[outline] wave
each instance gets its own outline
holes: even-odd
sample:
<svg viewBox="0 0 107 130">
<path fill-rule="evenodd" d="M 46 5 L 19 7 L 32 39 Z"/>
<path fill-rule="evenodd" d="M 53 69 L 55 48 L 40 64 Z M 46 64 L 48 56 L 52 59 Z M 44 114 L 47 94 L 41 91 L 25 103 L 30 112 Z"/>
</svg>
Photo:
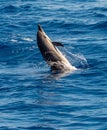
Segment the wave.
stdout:
<svg viewBox="0 0 107 130">
<path fill-rule="evenodd" d="M 24 129 L 28 130 L 26 129 L 33 130 L 59 130 L 57 128 L 53 128 L 48 126 L 43 125 L 45 126 L 42 126 L 42 122 L 40 125 L 28 127 L 19 127 L 19 129 Z"/>
<path fill-rule="evenodd" d="M 107 11 L 107 7 L 97 7 L 93 8 L 93 10 L 98 11 L 103 11 L 103 12 Z"/>
<path fill-rule="evenodd" d="M 87 27 L 86 23 L 82 22 L 77 21 L 79 22 L 72 22 L 66 21 L 59 19 L 61 20 L 53 19 L 55 20 L 45 21 L 40 22 L 40 23 L 44 28 L 46 32 L 50 32 L 50 30 L 52 35 L 52 32 L 54 37 L 54 33 L 55 31 L 56 35 L 69 35 L 70 38 L 72 35 L 83 34 L 89 33 L 89 30 L 87 30 L 88 25 Z M 48 27 L 50 28 L 47 28 Z M 60 39 L 60 36 L 59 37 Z"/>
<path fill-rule="evenodd" d="M 102 22 L 98 22 L 95 24 L 91 25 L 91 28 L 94 29 L 102 29 L 106 30 L 107 28 L 107 21 L 100 21 Z"/>
<path fill-rule="evenodd" d="M 17 6 L 12 5 L 8 5 L 4 7 L 0 10 L 4 13 L 15 13 L 20 10 L 19 9 Z"/>
<path fill-rule="evenodd" d="M 31 9 L 32 5 L 31 7 L 32 4 L 28 4 L 20 5 L 17 6 L 12 4 L 9 4 L 9 5 L 2 7 L 1 11 L 4 13 L 17 13 L 21 11 L 30 11 L 28 10 L 33 11 Z"/>
<path fill-rule="evenodd" d="M 94 16 L 97 18 L 106 18 L 106 15 L 100 12 L 94 12 Z"/>
<path fill-rule="evenodd" d="M 35 57 L 36 53 L 39 53 L 36 51 L 36 47 L 32 44 L 27 43 L 25 44 L 15 44 L 18 42 L 15 40 L 14 39 L 13 44 L 12 43 L 8 45 L 9 44 L 0 44 L 0 53 L 1 59 L 0 57 L 0 62 L 14 63 L 18 63 L 19 61 L 19 64 L 21 60 L 23 64 L 23 62 L 28 62 L 33 61 L 36 56 Z M 28 38 L 27 40 L 29 40 Z"/>
</svg>

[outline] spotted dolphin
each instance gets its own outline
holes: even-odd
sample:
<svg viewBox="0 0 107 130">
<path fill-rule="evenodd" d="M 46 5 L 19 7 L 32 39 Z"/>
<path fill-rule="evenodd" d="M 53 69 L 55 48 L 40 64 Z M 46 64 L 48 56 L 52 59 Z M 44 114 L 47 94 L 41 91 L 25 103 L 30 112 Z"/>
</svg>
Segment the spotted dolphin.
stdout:
<svg viewBox="0 0 107 130">
<path fill-rule="evenodd" d="M 37 40 L 37 44 L 40 51 L 44 59 L 51 68 L 53 70 L 59 70 L 63 71 L 65 70 L 69 70 L 71 71 L 76 70 L 76 67 L 70 64 L 70 63 L 67 59 L 61 52 L 57 47 L 58 46 L 63 46 L 63 44 L 58 42 L 52 42 L 51 40 L 46 34 L 40 24 L 38 24 Z"/>
</svg>

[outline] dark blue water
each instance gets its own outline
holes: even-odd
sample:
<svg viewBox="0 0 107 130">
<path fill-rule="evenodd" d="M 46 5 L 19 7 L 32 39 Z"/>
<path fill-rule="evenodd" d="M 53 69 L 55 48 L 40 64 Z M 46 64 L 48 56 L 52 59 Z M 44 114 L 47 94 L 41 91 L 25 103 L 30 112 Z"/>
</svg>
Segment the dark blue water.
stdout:
<svg viewBox="0 0 107 130">
<path fill-rule="evenodd" d="M 0 130 L 103 130 L 107 129 L 107 1 L 105 0 L 35 0 L 19 0 L 15 1 L 11 0 L 0 0 L 0 73 Z M 62 42 L 65 46 L 62 50 L 68 58 L 70 62 L 78 68 L 78 70 L 72 73 L 66 73 L 52 74 L 49 67 L 45 62 L 42 57 L 37 46 L 36 36 L 38 23 L 40 23 L 48 35 L 52 40 Z"/>
</svg>

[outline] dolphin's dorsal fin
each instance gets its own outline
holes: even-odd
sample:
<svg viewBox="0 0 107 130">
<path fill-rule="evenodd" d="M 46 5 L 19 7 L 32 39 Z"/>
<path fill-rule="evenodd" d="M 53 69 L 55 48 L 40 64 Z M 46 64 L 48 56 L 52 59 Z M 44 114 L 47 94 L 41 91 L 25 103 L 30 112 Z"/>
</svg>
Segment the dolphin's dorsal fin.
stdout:
<svg viewBox="0 0 107 130">
<path fill-rule="evenodd" d="M 53 42 L 52 41 L 53 45 L 58 46 L 63 46 L 63 47 L 65 46 L 61 43 L 59 42 Z"/>
</svg>

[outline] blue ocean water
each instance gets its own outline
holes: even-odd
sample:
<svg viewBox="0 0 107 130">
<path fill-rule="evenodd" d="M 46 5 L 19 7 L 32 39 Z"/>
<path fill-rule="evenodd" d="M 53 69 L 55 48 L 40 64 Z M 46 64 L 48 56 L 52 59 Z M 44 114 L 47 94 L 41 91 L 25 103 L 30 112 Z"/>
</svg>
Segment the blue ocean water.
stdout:
<svg viewBox="0 0 107 130">
<path fill-rule="evenodd" d="M 0 130 L 103 130 L 107 129 L 107 60 L 107 1 L 105 0 L 32 0 L 19 0 L 15 1 L 11 0 L 0 0 L 0 13 L 1 11 L 0 20 Z M 41 24 L 48 35 L 52 40 L 62 42 L 65 47 L 61 49 L 68 58 L 70 62 L 78 68 L 78 70 L 72 73 L 66 73 L 52 74 L 49 67 L 45 62 L 42 57 L 37 46 L 36 36 L 38 23 Z"/>
</svg>

